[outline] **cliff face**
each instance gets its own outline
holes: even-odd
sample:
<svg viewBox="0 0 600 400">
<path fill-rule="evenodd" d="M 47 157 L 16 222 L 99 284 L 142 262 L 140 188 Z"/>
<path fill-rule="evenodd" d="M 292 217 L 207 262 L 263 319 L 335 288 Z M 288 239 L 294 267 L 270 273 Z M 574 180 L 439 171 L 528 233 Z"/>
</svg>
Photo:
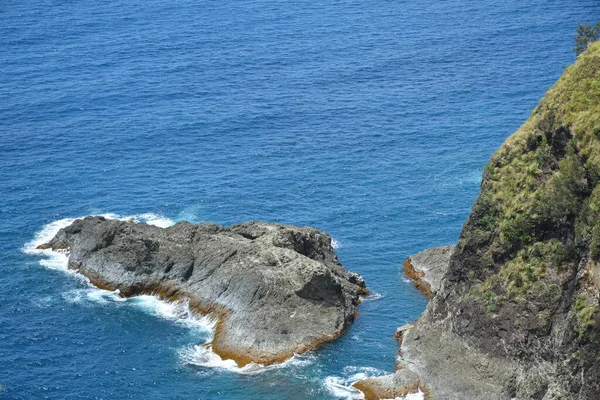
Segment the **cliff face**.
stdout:
<svg viewBox="0 0 600 400">
<path fill-rule="evenodd" d="M 590 46 L 547 93 L 522 127 L 508 139 L 492 157 L 483 177 L 480 194 L 464 227 L 439 289 L 416 325 L 400 335 L 399 371 L 391 376 L 368 380 L 356 386 L 367 386 L 370 398 L 384 397 L 385 393 L 403 393 L 403 388 L 416 384 L 428 389 L 428 396 L 443 399 L 465 398 L 474 399 L 600 399 L 600 315 L 599 310 L 600 266 L 600 41 Z"/>
<path fill-rule="evenodd" d="M 465 225 L 450 263 L 443 294 L 437 298 L 431 318 L 442 319 L 451 316 L 451 325 L 454 332 L 471 340 L 481 351 L 523 364 L 525 373 L 533 369 L 526 366 L 551 365 L 564 391 L 585 398 L 600 398 L 600 323 L 598 309 L 600 277 L 600 43 L 596 43 L 571 66 L 547 93 L 528 120 L 493 156 L 484 174 L 480 194 Z M 553 384 L 550 380 L 541 380 L 521 394 L 519 382 L 507 382 L 507 391 L 522 398 L 542 398 Z"/>
</svg>

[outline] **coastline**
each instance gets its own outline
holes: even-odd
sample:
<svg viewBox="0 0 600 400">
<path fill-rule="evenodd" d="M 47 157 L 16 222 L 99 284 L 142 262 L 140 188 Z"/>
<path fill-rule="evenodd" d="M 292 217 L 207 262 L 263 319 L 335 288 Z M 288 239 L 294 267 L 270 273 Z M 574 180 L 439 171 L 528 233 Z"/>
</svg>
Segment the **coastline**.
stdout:
<svg viewBox="0 0 600 400">
<path fill-rule="evenodd" d="M 500 360 L 494 359 L 478 352 L 462 339 L 451 333 L 448 325 L 450 320 L 433 321 L 428 314 L 438 305 L 435 296 L 444 283 L 443 277 L 448 269 L 450 258 L 455 247 L 451 245 L 431 248 L 408 257 L 403 264 L 407 276 L 414 282 L 415 286 L 431 299 L 423 313 L 414 324 L 407 324 L 397 329 L 394 336 L 398 341 L 399 346 L 396 369 L 392 374 L 364 379 L 352 385 L 364 394 L 366 400 L 378 400 L 401 397 L 421 391 L 425 400 L 437 398 L 448 400 L 460 399 L 481 400 L 503 399 L 510 398 L 502 394 L 502 389 L 495 380 L 500 376 L 507 376 L 508 366 Z M 461 359 L 459 364 L 451 360 Z"/>
</svg>

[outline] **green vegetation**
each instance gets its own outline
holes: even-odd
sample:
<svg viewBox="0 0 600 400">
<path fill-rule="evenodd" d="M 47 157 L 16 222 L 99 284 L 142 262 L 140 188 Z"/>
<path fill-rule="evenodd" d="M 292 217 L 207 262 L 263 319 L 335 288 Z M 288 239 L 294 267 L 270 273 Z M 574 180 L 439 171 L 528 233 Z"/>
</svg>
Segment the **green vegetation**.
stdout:
<svg viewBox="0 0 600 400">
<path fill-rule="evenodd" d="M 517 252 L 516 256 L 502 265 L 498 273 L 492 275 L 480 285 L 474 286 L 471 293 L 484 300 L 486 310 L 492 314 L 505 301 L 510 299 L 518 301 L 522 301 L 535 299 L 541 302 L 555 303 L 560 299 L 561 291 L 560 286 L 554 283 L 549 283 L 544 280 L 548 274 L 549 270 L 562 271 L 567 263 L 568 254 L 563 244 L 558 239 L 552 239 L 547 242 L 537 242 L 530 246 L 525 246 Z M 543 320 L 547 320 L 550 315 L 543 315 Z"/>
<path fill-rule="evenodd" d="M 579 295 L 576 302 L 574 307 L 575 315 L 575 329 L 578 334 L 579 341 L 580 340 L 584 339 L 586 333 L 589 328 L 593 326 L 595 322 L 593 318 L 598 310 L 598 303 L 591 303 L 590 299 L 588 294 L 584 292 Z"/>
<path fill-rule="evenodd" d="M 600 261 L 600 42 L 592 43 L 585 42 L 586 49 L 547 93 L 522 127 L 508 139 L 492 157 L 485 171 L 480 194 L 459 241 L 458 252 L 464 254 L 463 261 L 469 267 L 468 276 L 472 283 L 470 294 L 479 301 L 488 313 L 499 313 L 508 300 L 515 304 L 534 300 L 538 308 L 540 325 L 545 325 L 563 297 L 563 284 L 582 260 Z M 576 329 L 579 335 L 592 325 L 598 302 L 592 295 L 576 305 Z M 583 30 L 586 38 L 592 37 Z"/>
<path fill-rule="evenodd" d="M 584 52 L 587 48 L 589 44 L 597 40 L 600 32 L 600 21 L 594 26 L 587 24 L 579 24 L 577 34 L 574 39 L 575 39 L 575 45 L 574 50 L 577 56 L 578 55 Z"/>
</svg>

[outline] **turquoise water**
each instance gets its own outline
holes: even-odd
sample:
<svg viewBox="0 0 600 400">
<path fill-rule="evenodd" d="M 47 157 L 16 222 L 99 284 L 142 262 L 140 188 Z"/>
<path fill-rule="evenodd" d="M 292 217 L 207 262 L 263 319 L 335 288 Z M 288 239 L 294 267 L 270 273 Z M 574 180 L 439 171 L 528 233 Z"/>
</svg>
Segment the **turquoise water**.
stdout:
<svg viewBox="0 0 600 400">
<path fill-rule="evenodd" d="M 596 0 L 472 1 L 235 1 L 22 1 L 4 0 L 0 6 L 0 360 L 0 399 L 351 399 L 359 395 L 347 386 L 357 378 L 392 372 L 397 345 L 392 337 L 395 328 L 418 317 L 427 302 L 401 275 L 403 258 L 427 247 L 455 242 L 477 192 L 482 168 L 491 154 L 526 118 L 544 92 L 574 60 L 572 39 L 578 23 L 599 20 L 600 5 Z M 358 321 L 338 340 L 275 369 L 237 370 L 196 348 L 211 336 L 210 321 L 189 319 L 183 306 L 170 306 L 147 297 L 122 301 L 112 294 L 95 290 L 74 275 L 63 272 L 61 260 L 30 253 L 31 243 L 49 223 L 100 212 L 165 224 L 182 219 L 227 224 L 255 219 L 314 226 L 330 233 L 338 243 L 338 255 L 347 268 L 361 273 L 375 295 L 361 304 Z"/>
</svg>

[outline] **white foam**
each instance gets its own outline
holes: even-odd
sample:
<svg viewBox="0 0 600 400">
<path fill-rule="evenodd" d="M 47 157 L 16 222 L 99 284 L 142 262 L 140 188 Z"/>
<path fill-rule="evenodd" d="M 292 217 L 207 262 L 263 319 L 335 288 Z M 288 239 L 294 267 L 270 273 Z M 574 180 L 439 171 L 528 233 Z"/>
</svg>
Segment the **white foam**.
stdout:
<svg viewBox="0 0 600 400">
<path fill-rule="evenodd" d="M 171 227 L 174 223 L 174 221 L 170 219 L 156 214 L 150 213 L 143 213 L 145 214 L 135 215 L 131 217 L 124 217 L 119 219 L 127 220 L 131 219 L 137 222 L 144 222 L 148 224 L 157 226 L 163 228 Z"/>
<path fill-rule="evenodd" d="M 342 247 L 342 243 L 338 241 L 337 240 L 332 238 L 331 241 L 331 245 L 333 249 L 337 249 Z"/>
<path fill-rule="evenodd" d="M 404 399 L 407 400 L 424 400 L 424 393 L 419 389 L 420 390 L 416 393 L 411 393 L 407 395 Z"/>
<path fill-rule="evenodd" d="M 77 218 L 65 218 L 45 225 L 35 236 L 33 240 L 24 245 L 23 251 L 28 254 L 46 257 L 40 260 L 40 265 L 49 269 L 62 271 L 85 283 L 87 287 L 68 291 L 63 294 L 63 298 L 72 303 L 77 303 L 88 301 L 99 304 L 104 304 L 118 302 L 127 302 L 157 316 L 173 321 L 191 328 L 196 328 L 206 332 L 214 329 L 215 322 L 208 317 L 199 316 L 192 312 L 188 303 L 184 301 L 174 302 L 163 301 L 156 297 L 147 295 L 125 298 L 120 297 L 118 290 L 112 291 L 100 289 L 92 285 L 87 278 L 73 270 L 68 270 L 68 251 L 53 251 L 49 249 L 36 249 L 40 245 L 50 242 L 60 229 L 68 226 Z M 159 215 L 148 213 L 130 216 L 121 216 L 111 213 L 100 215 L 106 218 L 124 220 L 132 220 L 136 222 L 144 222 L 161 227 L 167 227 L 173 225 L 173 221 Z"/>
<path fill-rule="evenodd" d="M 65 218 L 45 225 L 40 231 L 36 233 L 33 240 L 25 244 L 22 249 L 23 252 L 30 255 L 39 255 L 46 258 L 40 260 L 40 265 L 51 270 L 58 270 L 69 274 L 78 279 L 84 280 L 83 277 L 75 272 L 68 269 L 68 251 L 53 251 L 50 249 L 36 249 L 39 245 L 47 243 L 54 237 L 59 230 L 71 224 L 76 218 Z"/>
<path fill-rule="evenodd" d="M 31 303 L 35 306 L 39 308 L 45 308 L 51 306 L 54 302 L 54 298 L 51 296 L 42 296 L 40 297 L 34 297 L 30 299 Z"/>
<path fill-rule="evenodd" d="M 223 360 L 220 356 L 213 352 L 209 343 L 206 344 L 189 346 L 180 350 L 179 354 L 182 361 L 186 364 L 211 368 L 216 368 L 236 372 L 242 368 L 239 368 L 234 360 Z"/>
<path fill-rule="evenodd" d="M 371 301 L 375 301 L 379 300 L 385 296 L 379 293 L 372 292 L 367 296 L 362 297 L 362 301 L 365 302 Z"/>
<path fill-rule="evenodd" d="M 268 365 L 253 363 L 240 367 L 232 360 L 224 360 L 217 354 L 213 352 L 210 342 L 200 345 L 195 345 L 184 348 L 180 351 L 180 358 L 183 363 L 196 366 L 210 368 L 214 368 L 239 374 L 250 375 L 261 373 L 266 371 L 288 367 L 293 365 L 295 366 L 306 365 L 313 362 L 314 355 L 310 354 L 296 355 L 282 362 Z"/>
<path fill-rule="evenodd" d="M 56 234 L 60 229 L 65 227 L 71 224 L 76 218 L 65 218 L 48 224 L 43 227 L 40 231 L 36 233 L 33 240 L 25 244 L 22 250 L 28 254 L 38 254 L 44 252 L 44 250 L 39 250 L 35 248 L 41 244 L 48 243 Z"/>
<path fill-rule="evenodd" d="M 129 221 L 131 220 L 137 223 L 145 223 L 163 228 L 172 226 L 175 222 L 170 219 L 160 215 L 152 213 L 145 213 L 127 216 L 120 216 L 116 214 L 112 213 L 99 214 L 108 219 L 116 219 L 124 221 Z"/>
<path fill-rule="evenodd" d="M 356 382 L 363 380 L 369 377 L 383 375 L 387 372 L 371 367 L 364 367 L 348 366 L 343 369 L 343 376 L 329 376 L 324 379 L 323 384 L 329 393 L 338 398 L 350 400 L 364 399 L 364 394 L 352 385 Z"/>
<path fill-rule="evenodd" d="M 324 379 L 324 384 L 329 393 L 338 398 L 348 399 L 350 400 L 359 399 L 363 398 L 360 391 L 355 388 L 347 383 L 344 379 L 337 377 L 333 376 L 329 376 Z"/>
<path fill-rule="evenodd" d="M 78 303 L 85 300 L 96 303 L 102 304 L 112 302 L 124 302 L 128 300 L 119 296 L 119 290 L 111 291 L 100 289 L 92 285 L 87 278 L 76 271 L 68 269 L 68 258 L 69 252 L 65 250 L 54 251 L 50 249 L 37 249 L 39 245 L 50 242 L 60 229 L 65 228 L 74 222 L 77 218 L 66 218 L 49 223 L 44 226 L 40 231 L 35 234 L 34 239 L 23 246 L 22 251 L 27 254 L 45 257 L 40 260 L 40 265 L 51 270 L 57 270 L 68 274 L 72 277 L 84 283 L 88 287 L 68 291 L 62 294 L 62 297 L 69 302 L 74 303 Z M 145 222 L 154 224 L 158 226 L 165 226 L 168 222 L 171 226 L 173 222 L 163 217 L 149 213 L 131 216 L 120 216 L 109 213 L 100 215 L 106 218 L 124 220 L 133 220 L 137 222 Z"/>
<path fill-rule="evenodd" d="M 404 397 L 397 397 L 393 399 L 383 399 L 386 400 L 424 400 L 424 393 L 419 389 L 417 393 L 410 393 L 408 394 Z"/>
<path fill-rule="evenodd" d="M 170 302 L 164 301 L 155 296 L 147 295 L 141 295 L 127 299 L 131 303 L 145 311 L 164 319 L 166 319 L 189 328 L 200 330 L 209 333 L 213 334 L 218 319 L 208 315 L 200 315 L 194 312 L 189 306 L 188 300 Z"/>
</svg>

